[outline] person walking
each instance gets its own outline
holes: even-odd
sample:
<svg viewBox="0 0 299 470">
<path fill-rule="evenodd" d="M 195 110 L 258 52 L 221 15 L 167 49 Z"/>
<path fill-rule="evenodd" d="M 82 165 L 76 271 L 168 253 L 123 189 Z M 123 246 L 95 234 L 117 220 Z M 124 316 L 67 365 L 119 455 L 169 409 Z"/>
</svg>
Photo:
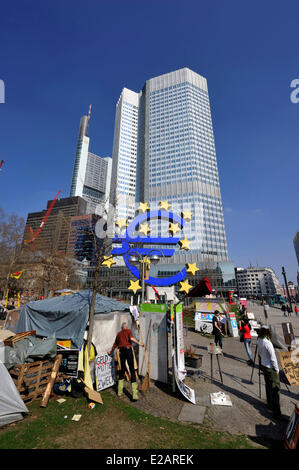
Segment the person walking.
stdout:
<svg viewBox="0 0 299 470">
<path fill-rule="evenodd" d="M 245 349 L 249 358 L 247 362 L 249 366 L 253 366 L 253 359 L 251 349 L 251 326 L 249 322 L 248 318 L 241 319 L 241 323 L 240 330 L 243 335 Z"/>
<path fill-rule="evenodd" d="M 281 309 L 283 312 L 284 316 L 287 316 L 286 311 L 287 310 L 285 304 L 282 304 Z"/>
<path fill-rule="evenodd" d="M 134 367 L 134 360 L 133 356 L 132 343 L 144 346 L 144 344 L 135 339 L 133 335 L 126 322 L 121 324 L 121 331 L 117 335 L 114 343 L 112 348 L 107 354 L 111 355 L 116 347 L 119 349 L 121 368 L 119 372 L 118 389 L 118 395 L 120 398 L 123 394 L 124 377 L 126 369 L 126 360 L 129 367 L 131 377 L 132 391 L 132 400 L 137 402 L 138 398 L 138 392 L 137 388 L 136 375 Z"/>
<path fill-rule="evenodd" d="M 292 311 L 292 307 L 289 305 L 287 305 L 287 308 L 288 316 L 291 316 Z"/>
<path fill-rule="evenodd" d="M 294 308 L 295 314 L 297 318 L 298 315 L 298 309 L 297 304 Z"/>
<path fill-rule="evenodd" d="M 222 338 L 223 334 L 221 329 L 220 312 L 217 310 L 215 310 L 214 315 L 212 321 L 213 325 L 213 329 L 212 334 L 214 334 L 215 338 L 215 342 L 216 346 L 217 346 L 219 342 L 219 345 L 222 350 Z"/>
<path fill-rule="evenodd" d="M 279 418 L 282 416 L 280 406 L 280 389 L 279 368 L 274 348 L 271 340 L 271 336 L 269 328 L 267 325 L 262 325 L 260 329 L 257 344 L 257 348 L 261 364 L 261 369 L 263 372 L 265 383 L 266 395 L 268 408 L 273 412 L 273 416 Z"/>
</svg>

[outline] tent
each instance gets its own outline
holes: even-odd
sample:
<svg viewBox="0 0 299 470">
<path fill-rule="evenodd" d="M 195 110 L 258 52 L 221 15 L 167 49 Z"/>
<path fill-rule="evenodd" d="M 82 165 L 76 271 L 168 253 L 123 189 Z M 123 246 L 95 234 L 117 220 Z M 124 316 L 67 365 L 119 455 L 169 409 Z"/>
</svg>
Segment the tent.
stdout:
<svg viewBox="0 0 299 470">
<path fill-rule="evenodd" d="M 84 290 L 65 296 L 59 296 L 43 300 L 30 302 L 21 308 L 20 316 L 14 333 L 36 330 L 37 336 L 47 337 L 55 333 L 57 340 L 71 340 L 72 348 L 81 348 L 88 321 L 92 294 L 92 290 Z M 121 322 L 126 321 L 131 325 L 130 306 L 97 293 L 95 304 L 95 316 L 93 341 L 99 351 L 105 351 L 105 348 L 111 348 L 115 337 L 120 328 Z"/>
<path fill-rule="evenodd" d="M 22 413 L 28 413 L 28 410 L 21 397 L 9 373 L 4 364 L 0 360 L 0 428 L 16 421 L 23 419 Z"/>
</svg>

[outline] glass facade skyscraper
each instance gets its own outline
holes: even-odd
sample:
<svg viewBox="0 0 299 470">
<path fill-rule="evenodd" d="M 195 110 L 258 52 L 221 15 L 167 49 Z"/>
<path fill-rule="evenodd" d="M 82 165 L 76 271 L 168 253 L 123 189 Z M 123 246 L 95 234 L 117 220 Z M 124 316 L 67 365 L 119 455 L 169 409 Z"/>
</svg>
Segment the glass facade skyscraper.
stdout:
<svg viewBox="0 0 299 470">
<path fill-rule="evenodd" d="M 182 69 L 147 80 L 141 92 L 137 93 L 124 89 L 117 106 L 112 169 L 112 185 L 118 194 L 131 195 L 127 211 L 133 219 L 133 205 L 142 202 L 148 202 L 151 209 L 158 209 L 160 201 L 168 201 L 172 211 L 178 214 L 188 209 L 192 212 L 192 218 L 176 236 L 182 239 L 186 237 L 191 242 L 189 251 L 177 249 L 173 257 L 161 259 L 159 265 L 168 264 L 179 271 L 186 262 L 196 262 L 200 265 L 211 266 L 220 271 L 220 263 L 226 265 L 222 273 L 226 279 L 234 278 L 233 265 L 228 267 L 228 255 L 215 145 L 207 82 L 207 79 L 187 68 Z M 169 234 L 169 221 L 150 221 L 151 236 L 160 235 L 164 237 Z M 134 114 L 125 109 L 124 104 L 129 96 L 134 97 Z M 167 266 L 155 268 L 163 271 Z M 126 216 L 124 209 L 121 217 Z"/>
<path fill-rule="evenodd" d="M 158 208 L 160 200 L 168 200 L 174 212 L 179 212 L 188 209 L 193 213 L 192 218 L 180 235 L 185 236 L 191 241 L 190 252 L 186 253 L 178 251 L 173 261 L 186 262 L 191 259 L 221 261 L 227 261 L 228 257 L 221 196 L 210 106 L 206 79 L 187 68 L 179 70 L 148 80 L 142 91 L 140 121 L 140 128 L 144 128 L 143 137 L 143 146 L 139 150 L 140 174 L 143 170 L 143 177 L 137 194 L 140 200 L 149 201 L 151 208 Z M 162 234 L 167 233 L 168 224 L 159 221 L 154 229 Z"/>
<path fill-rule="evenodd" d="M 137 151 L 138 129 L 139 94 L 124 88 L 116 106 L 115 126 L 112 159 L 112 170 L 110 194 L 110 202 L 115 208 L 115 215 L 116 219 L 121 218 L 132 220 L 135 214 L 136 181 L 136 169 Z"/>
<path fill-rule="evenodd" d="M 70 197 L 80 196 L 87 201 L 87 214 L 91 214 L 95 213 L 97 205 L 103 202 L 107 202 L 109 198 L 111 177 L 112 161 L 110 157 L 103 158 L 88 151 L 90 140 L 88 136 L 88 130 L 90 118 L 90 114 L 87 116 L 83 116 L 80 121 L 80 125 L 77 144 L 76 155 L 71 184 Z"/>
</svg>

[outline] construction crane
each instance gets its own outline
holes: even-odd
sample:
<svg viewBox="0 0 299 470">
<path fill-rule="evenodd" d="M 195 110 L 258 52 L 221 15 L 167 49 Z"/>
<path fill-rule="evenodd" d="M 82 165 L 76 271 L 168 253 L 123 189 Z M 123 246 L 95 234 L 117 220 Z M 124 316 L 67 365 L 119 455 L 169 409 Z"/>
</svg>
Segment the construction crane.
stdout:
<svg viewBox="0 0 299 470">
<path fill-rule="evenodd" d="M 46 213 L 40 225 L 35 234 L 34 233 L 32 227 L 29 228 L 31 234 L 29 240 L 24 240 L 24 243 L 30 244 L 34 242 L 36 240 L 45 224 L 52 210 L 61 191 L 60 189 L 57 194 L 51 203 L 49 208 Z"/>
</svg>

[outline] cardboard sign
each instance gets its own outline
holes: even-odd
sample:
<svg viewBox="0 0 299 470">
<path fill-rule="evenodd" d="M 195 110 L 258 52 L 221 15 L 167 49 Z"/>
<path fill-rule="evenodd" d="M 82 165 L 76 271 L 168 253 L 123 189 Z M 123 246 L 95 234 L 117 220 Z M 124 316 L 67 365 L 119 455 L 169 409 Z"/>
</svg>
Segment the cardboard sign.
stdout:
<svg viewBox="0 0 299 470">
<path fill-rule="evenodd" d="M 113 386 L 116 382 L 115 367 L 115 363 L 114 356 L 110 356 L 106 351 L 106 353 L 98 354 L 96 358 L 96 367 L 95 372 L 97 388 L 97 392 Z"/>
<path fill-rule="evenodd" d="M 78 371 L 79 353 L 79 349 L 57 349 L 58 354 L 62 354 L 63 358 L 60 366 L 59 371 L 60 372 L 70 377 L 78 378 Z"/>
<path fill-rule="evenodd" d="M 299 385 L 299 350 L 297 350 L 293 352 L 289 352 L 283 351 L 284 352 L 279 352 L 281 365 L 284 372 L 290 385 Z"/>
</svg>

